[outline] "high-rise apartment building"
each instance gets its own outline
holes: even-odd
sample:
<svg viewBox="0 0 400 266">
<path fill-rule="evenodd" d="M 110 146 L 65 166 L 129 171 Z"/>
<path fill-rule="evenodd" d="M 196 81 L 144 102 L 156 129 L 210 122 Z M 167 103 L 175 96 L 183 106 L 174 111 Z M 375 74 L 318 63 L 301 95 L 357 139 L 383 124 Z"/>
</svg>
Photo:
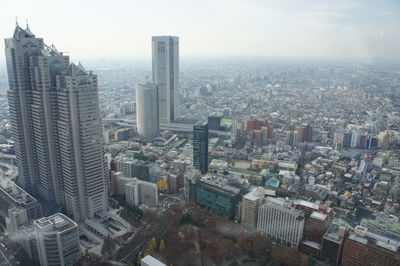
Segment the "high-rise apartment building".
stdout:
<svg viewBox="0 0 400 266">
<path fill-rule="evenodd" d="M 158 88 L 156 84 L 149 82 L 145 84 L 138 84 L 136 88 L 136 110 L 137 128 L 138 134 L 150 140 L 158 136 L 159 134 L 159 117 Z"/>
<path fill-rule="evenodd" d="M 64 55 L 53 46 L 45 45 L 42 38 L 36 38 L 29 28 L 23 29 L 17 25 L 13 37 L 5 40 L 7 69 L 9 78 L 9 94 L 10 117 L 15 145 L 17 166 L 19 172 L 17 183 L 23 188 L 36 197 L 65 206 L 68 214 L 78 221 L 93 217 L 95 213 L 102 212 L 107 209 L 107 189 L 104 170 L 101 130 L 101 122 L 99 112 L 97 77 L 84 69 L 82 65 L 70 64 L 69 57 Z"/>
<path fill-rule="evenodd" d="M 148 162 L 135 159 L 122 155 L 115 157 L 115 159 L 116 167 L 117 171 L 122 172 L 123 176 L 132 178 L 136 177 L 142 180 L 146 181 L 150 181 L 150 172 L 151 164 Z"/>
<path fill-rule="evenodd" d="M 125 184 L 125 195 L 127 203 L 130 205 L 138 206 L 140 204 L 144 204 L 150 206 L 158 206 L 158 195 L 157 184 L 139 180 L 137 178 L 133 178 Z"/>
<path fill-rule="evenodd" d="M 172 36 L 152 36 L 152 64 L 153 82 L 158 85 L 159 91 L 158 99 L 159 105 L 159 115 L 160 123 L 172 123 L 177 119 L 180 95 L 179 90 L 179 38 Z"/>
<path fill-rule="evenodd" d="M 38 220 L 34 221 L 34 225 L 36 237 L 37 247 L 39 255 L 40 264 L 44 266 L 51 265 L 78 265 L 81 255 L 80 248 L 78 227 L 76 223 L 61 213 L 58 213 L 49 217 L 44 217 Z"/>
<path fill-rule="evenodd" d="M 265 233 L 269 236 L 276 238 L 289 246 L 298 246 L 302 238 L 304 226 L 304 211 L 295 209 L 291 202 L 270 197 L 267 197 L 262 205 L 258 208 L 258 214 L 257 229 Z"/>
<path fill-rule="evenodd" d="M 201 171 L 202 174 L 207 173 L 208 169 L 208 124 L 206 123 L 200 123 L 202 122 L 195 124 L 193 128 L 193 166 Z"/>
</svg>

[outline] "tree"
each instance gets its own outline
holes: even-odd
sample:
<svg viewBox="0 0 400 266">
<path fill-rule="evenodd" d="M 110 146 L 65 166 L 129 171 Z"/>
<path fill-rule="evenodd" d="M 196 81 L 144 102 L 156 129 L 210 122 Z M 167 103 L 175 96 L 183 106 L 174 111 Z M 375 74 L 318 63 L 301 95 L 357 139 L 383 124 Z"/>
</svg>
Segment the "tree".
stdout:
<svg viewBox="0 0 400 266">
<path fill-rule="evenodd" d="M 163 239 L 160 241 L 159 250 L 161 252 L 163 252 L 165 249 L 165 243 Z"/>
<path fill-rule="evenodd" d="M 243 248 L 245 246 L 246 242 L 246 238 L 243 236 L 238 236 L 236 240 L 236 242 L 239 246 Z"/>
<path fill-rule="evenodd" d="M 150 245 L 153 250 L 157 248 L 158 244 L 157 246 L 157 240 L 154 236 L 151 240 Z"/>
</svg>

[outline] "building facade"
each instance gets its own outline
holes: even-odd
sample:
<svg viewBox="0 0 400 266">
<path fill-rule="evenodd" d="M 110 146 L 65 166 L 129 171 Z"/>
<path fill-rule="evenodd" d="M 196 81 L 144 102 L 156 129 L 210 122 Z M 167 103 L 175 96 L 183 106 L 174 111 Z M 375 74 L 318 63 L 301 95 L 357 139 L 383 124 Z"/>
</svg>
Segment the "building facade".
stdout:
<svg viewBox="0 0 400 266">
<path fill-rule="evenodd" d="M 233 220 L 237 214 L 235 212 L 237 204 L 240 202 L 241 196 L 240 188 L 233 187 L 222 182 L 222 178 L 217 175 L 207 174 L 199 179 L 196 184 L 196 191 L 195 195 L 196 199 L 196 203 L 204 207 L 214 211 L 219 215 L 228 217 Z"/>
<path fill-rule="evenodd" d="M 203 174 L 207 173 L 208 169 L 208 124 L 206 123 L 199 123 L 194 125 L 193 130 L 193 166 L 201 171 L 202 175 Z"/>
<path fill-rule="evenodd" d="M 172 123 L 178 118 L 178 112 L 180 95 L 179 90 L 179 38 L 174 36 L 152 36 L 152 67 L 153 81 L 159 88 L 158 100 L 159 112 L 159 119 L 161 124 Z"/>
<path fill-rule="evenodd" d="M 125 177 L 133 178 L 135 177 L 145 181 L 150 181 L 150 164 L 147 162 L 127 157 L 120 156 L 115 158 L 116 166 L 117 171 L 122 172 Z"/>
<path fill-rule="evenodd" d="M 137 206 L 140 204 L 144 204 L 148 206 L 158 206 L 158 195 L 157 184 L 139 180 L 136 178 L 134 178 L 125 184 L 125 197 L 128 204 L 133 206 Z"/>
<path fill-rule="evenodd" d="M 158 86 L 155 84 L 149 82 L 145 84 L 138 84 L 136 88 L 136 108 L 137 130 L 138 134 L 149 140 L 153 139 L 159 135 L 159 121 Z"/>
<path fill-rule="evenodd" d="M 349 235 L 344 243 L 342 265 L 346 266 L 355 265 L 379 265 L 394 266 L 400 264 L 400 255 L 399 250 L 400 242 L 375 234 L 370 234 L 367 228 L 361 226 L 357 226 Z"/>
<path fill-rule="evenodd" d="M 277 239 L 289 246 L 298 246 L 302 238 L 304 226 L 304 211 L 295 209 L 291 202 L 270 197 L 267 197 L 264 202 L 259 208 L 258 213 L 257 229 L 265 233 L 269 236 Z"/>
<path fill-rule="evenodd" d="M 243 196 L 242 200 L 241 211 L 241 223 L 246 226 L 252 228 L 256 228 L 257 226 L 258 208 L 264 197 L 264 194 L 257 191 L 257 189 L 253 189 L 255 190 L 251 191 Z"/>
<path fill-rule="evenodd" d="M 9 89 L 8 94 L 13 137 L 19 174 L 16 183 L 34 196 L 40 197 L 48 202 L 65 206 L 67 213 L 79 222 L 92 217 L 96 213 L 105 211 L 108 207 L 107 190 L 103 160 L 101 129 L 101 122 L 99 112 L 97 77 L 84 69 L 82 65 L 70 64 L 69 57 L 64 55 L 53 46 L 45 45 L 42 38 L 36 38 L 29 28 L 23 29 L 17 25 L 13 37 L 5 40 L 7 69 L 9 78 Z"/>
<path fill-rule="evenodd" d="M 48 217 L 44 217 L 38 220 L 34 221 L 35 234 L 36 234 L 37 249 L 39 254 L 39 258 L 40 264 L 44 266 L 51 265 L 78 265 L 81 257 L 78 227 L 76 223 L 61 213 L 59 213 Z"/>
</svg>

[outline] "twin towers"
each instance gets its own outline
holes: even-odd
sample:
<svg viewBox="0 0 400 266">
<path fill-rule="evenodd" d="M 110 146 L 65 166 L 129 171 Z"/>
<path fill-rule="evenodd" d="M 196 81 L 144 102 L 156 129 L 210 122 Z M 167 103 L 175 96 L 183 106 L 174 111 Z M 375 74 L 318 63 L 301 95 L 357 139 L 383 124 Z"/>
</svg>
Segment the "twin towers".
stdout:
<svg viewBox="0 0 400 266">
<path fill-rule="evenodd" d="M 102 141 L 102 126 L 99 108 L 97 76 L 88 71 L 80 64 L 71 63 L 69 57 L 56 49 L 55 45 L 47 46 L 41 38 L 37 38 L 31 31 L 28 26 L 24 29 L 17 25 L 12 37 L 5 39 L 6 62 L 9 81 L 8 100 L 18 175 L 16 183 L 41 202 L 45 213 L 62 207 L 66 214 L 78 222 L 104 214 L 108 208 L 108 182 L 104 160 Z M 158 135 L 158 131 L 149 131 L 148 122 L 153 123 L 157 130 L 160 123 L 172 123 L 176 118 L 179 99 L 178 78 L 178 37 L 153 37 L 153 83 L 138 85 L 138 126 L 143 134 Z M 148 91 L 153 91 L 156 100 L 148 95 Z M 144 126 L 139 126 L 145 118 Z M 151 105 L 152 112 L 147 111 Z"/>
<path fill-rule="evenodd" d="M 136 89 L 137 121 L 137 130 L 140 135 L 151 140 L 159 135 L 159 125 L 173 123 L 176 119 L 178 115 L 178 110 L 180 97 L 179 88 L 179 41 L 178 37 L 168 36 L 157 36 L 152 38 L 152 69 L 153 83 L 139 84 Z"/>
</svg>

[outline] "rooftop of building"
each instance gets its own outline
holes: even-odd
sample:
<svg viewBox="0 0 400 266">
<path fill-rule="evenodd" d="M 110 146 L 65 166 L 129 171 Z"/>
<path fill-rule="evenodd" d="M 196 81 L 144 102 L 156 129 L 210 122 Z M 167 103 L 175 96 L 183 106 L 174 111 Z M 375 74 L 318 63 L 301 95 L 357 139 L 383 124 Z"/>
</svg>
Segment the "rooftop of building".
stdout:
<svg viewBox="0 0 400 266">
<path fill-rule="evenodd" d="M 356 226 L 356 228 L 350 232 L 349 236 L 348 238 L 359 243 L 364 244 L 362 245 L 378 246 L 385 249 L 395 253 L 399 258 L 400 260 L 400 255 L 397 251 L 399 250 L 400 245 L 400 241 L 394 240 L 389 238 L 369 231 L 368 228 L 361 226 Z"/>
<path fill-rule="evenodd" d="M 330 226 L 324 236 L 324 238 L 337 243 L 340 244 L 342 243 L 345 237 L 345 233 L 347 229 L 347 227 L 336 220 L 334 220 L 334 221 Z"/>
<path fill-rule="evenodd" d="M 392 231 L 398 232 L 400 235 L 400 222 L 398 221 L 398 217 L 397 219 L 389 217 L 383 216 L 379 216 L 375 219 L 368 218 L 364 218 L 360 221 L 363 223 L 368 223 L 384 227 Z"/>
<path fill-rule="evenodd" d="M 54 214 L 48 217 L 44 217 L 34 221 L 35 226 L 40 230 L 48 232 L 50 231 L 53 232 L 62 232 L 73 227 L 76 227 L 77 225 L 75 222 L 63 214 L 59 213 Z"/>
<path fill-rule="evenodd" d="M 235 195 L 240 193 L 240 189 L 232 186 L 228 184 L 228 180 L 226 176 L 217 174 L 213 174 L 209 173 L 204 176 L 203 176 L 198 180 L 203 183 L 204 183 L 221 190 L 224 192 L 228 192 L 230 194 L 235 194 Z"/>
<path fill-rule="evenodd" d="M 293 202 L 289 200 L 281 198 L 276 198 L 268 196 L 269 197 L 266 197 L 262 206 L 269 206 L 273 205 L 277 206 L 290 210 L 291 213 L 295 215 L 297 215 L 299 220 L 304 218 L 304 211 L 302 210 L 295 209 L 293 205 Z"/>
<path fill-rule="evenodd" d="M 125 163 L 132 164 L 147 165 L 151 165 L 151 163 L 149 162 L 134 158 L 129 155 L 124 153 L 119 153 L 115 158 L 116 162 L 121 162 L 121 161 Z"/>
<path fill-rule="evenodd" d="M 149 255 L 145 256 L 145 257 L 141 259 L 141 263 L 144 264 L 154 266 L 165 266 L 167 265 L 163 263 L 150 255 Z"/>
<path fill-rule="evenodd" d="M 322 213 L 315 211 L 313 211 L 310 216 L 310 218 L 313 218 L 318 220 L 325 221 L 327 218 L 328 217 L 327 214 Z"/>
<path fill-rule="evenodd" d="M 321 204 L 316 202 L 312 202 L 300 199 L 298 199 L 294 201 L 295 206 L 296 205 L 300 205 L 303 206 L 307 208 L 313 209 L 317 211 L 321 210 L 322 205 Z M 332 210 L 332 208 L 325 205 L 324 208 L 326 208 L 325 212 L 330 213 Z"/>
<path fill-rule="evenodd" d="M 8 179 L 0 176 L 0 190 L 2 190 L 10 196 L 16 201 L 21 204 L 25 204 L 36 201 L 36 199 L 34 198 L 24 190 L 17 185 L 15 183 Z"/>
<path fill-rule="evenodd" d="M 243 199 L 247 199 L 251 201 L 255 201 L 261 199 L 263 199 L 265 196 L 265 194 L 262 188 L 261 189 L 257 188 L 253 188 L 252 190 L 243 196 Z"/>
</svg>

